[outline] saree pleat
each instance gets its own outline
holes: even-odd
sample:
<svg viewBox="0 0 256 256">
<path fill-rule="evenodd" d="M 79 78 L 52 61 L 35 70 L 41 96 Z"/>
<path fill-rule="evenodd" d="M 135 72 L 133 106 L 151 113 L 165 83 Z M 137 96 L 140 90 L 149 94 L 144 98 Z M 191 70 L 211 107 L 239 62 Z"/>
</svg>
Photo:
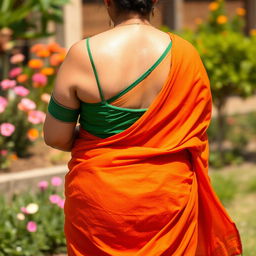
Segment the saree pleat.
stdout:
<svg viewBox="0 0 256 256">
<path fill-rule="evenodd" d="M 82 128 L 72 150 L 72 157 L 68 164 L 69 170 L 65 177 L 65 231 L 69 256 L 179 256 L 183 255 L 194 256 L 230 256 L 242 254 L 242 246 L 238 230 L 213 190 L 208 173 L 208 165 L 209 149 L 207 131 L 211 118 L 212 102 L 209 80 L 199 55 L 192 45 L 178 36 L 170 33 L 173 42 L 171 71 L 162 89 L 148 110 L 131 126 L 123 132 L 104 139 L 94 136 Z"/>
</svg>

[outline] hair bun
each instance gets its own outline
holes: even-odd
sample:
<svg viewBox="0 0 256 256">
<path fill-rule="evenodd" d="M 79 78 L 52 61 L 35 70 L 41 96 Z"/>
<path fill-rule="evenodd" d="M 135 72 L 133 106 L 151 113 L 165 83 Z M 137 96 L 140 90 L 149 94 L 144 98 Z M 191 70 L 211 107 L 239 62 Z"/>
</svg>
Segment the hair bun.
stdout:
<svg viewBox="0 0 256 256">
<path fill-rule="evenodd" d="M 139 13 L 143 15 L 148 14 L 151 12 L 153 5 L 153 1 L 151 0 L 115 0 L 115 2 L 120 10 L 127 11 L 133 11 Z"/>
</svg>

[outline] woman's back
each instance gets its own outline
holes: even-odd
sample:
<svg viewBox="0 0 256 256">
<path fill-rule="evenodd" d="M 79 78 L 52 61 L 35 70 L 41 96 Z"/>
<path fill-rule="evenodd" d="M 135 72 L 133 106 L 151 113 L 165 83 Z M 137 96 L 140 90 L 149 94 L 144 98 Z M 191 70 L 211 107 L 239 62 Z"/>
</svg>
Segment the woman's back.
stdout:
<svg viewBox="0 0 256 256">
<path fill-rule="evenodd" d="M 140 25 L 134 24 L 121 26 L 94 36 L 90 38 L 90 48 L 92 56 L 99 79 L 100 86 L 102 89 L 105 99 L 109 99 L 125 89 L 145 73 L 159 58 L 164 52 L 170 43 L 170 35 L 148 25 Z M 82 102 L 95 103 L 101 101 L 96 79 L 86 46 L 85 40 L 81 40 L 77 45 L 77 50 L 81 63 L 80 68 L 72 72 L 75 79 L 77 96 Z M 148 108 L 162 88 L 168 76 L 170 69 L 170 53 L 164 64 L 160 67 L 153 70 L 154 75 L 146 83 L 141 86 L 137 84 L 128 97 L 120 106 L 130 108 Z M 132 96 L 136 94 L 135 98 Z"/>
</svg>

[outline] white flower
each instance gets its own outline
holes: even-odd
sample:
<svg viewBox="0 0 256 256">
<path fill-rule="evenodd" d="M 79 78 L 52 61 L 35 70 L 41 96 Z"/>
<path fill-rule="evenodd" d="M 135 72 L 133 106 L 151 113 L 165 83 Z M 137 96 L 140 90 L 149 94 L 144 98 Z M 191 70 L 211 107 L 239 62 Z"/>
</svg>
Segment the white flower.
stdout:
<svg viewBox="0 0 256 256">
<path fill-rule="evenodd" d="M 25 219 L 25 215 L 22 213 L 18 213 L 16 216 L 18 220 L 24 220 Z"/>
<path fill-rule="evenodd" d="M 16 248 L 17 253 L 18 252 L 22 251 L 22 247 L 18 246 Z"/>
<path fill-rule="evenodd" d="M 31 203 L 27 205 L 26 209 L 28 213 L 29 214 L 33 214 L 37 212 L 39 208 L 39 206 L 38 205 L 34 203 Z"/>
</svg>

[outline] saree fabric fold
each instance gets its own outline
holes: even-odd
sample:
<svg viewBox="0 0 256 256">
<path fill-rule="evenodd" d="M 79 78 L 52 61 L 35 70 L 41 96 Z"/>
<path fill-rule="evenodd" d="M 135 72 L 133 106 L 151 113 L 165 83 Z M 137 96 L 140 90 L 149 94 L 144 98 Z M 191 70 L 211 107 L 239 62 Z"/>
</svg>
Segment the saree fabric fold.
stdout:
<svg viewBox="0 0 256 256">
<path fill-rule="evenodd" d="M 72 157 L 68 164 L 69 170 L 65 177 L 65 232 L 69 256 L 214 256 L 230 256 L 242 254 L 242 246 L 238 230 L 213 190 L 208 173 L 208 165 L 209 149 L 207 131 L 211 118 L 212 106 L 212 100 L 209 81 L 200 57 L 192 45 L 175 34 L 169 33 L 173 43 L 171 67 L 169 75 L 162 89 L 146 112 L 133 124 L 122 132 L 103 139 L 95 136 L 80 128 L 80 132 L 72 150 Z"/>
</svg>

